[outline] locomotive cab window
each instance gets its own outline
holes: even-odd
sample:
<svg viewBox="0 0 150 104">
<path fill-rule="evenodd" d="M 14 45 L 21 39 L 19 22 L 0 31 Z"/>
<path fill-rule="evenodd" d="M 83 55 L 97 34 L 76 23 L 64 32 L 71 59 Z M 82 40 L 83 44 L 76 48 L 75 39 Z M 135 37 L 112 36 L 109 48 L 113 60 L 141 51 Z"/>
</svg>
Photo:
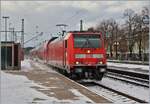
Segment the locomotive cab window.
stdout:
<svg viewBox="0 0 150 104">
<path fill-rule="evenodd" d="M 74 47 L 77 48 L 100 48 L 102 43 L 101 44 L 101 40 L 100 35 L 88 34 L 81 35 L 75 34 L 74 37 Z"/>
</svg>

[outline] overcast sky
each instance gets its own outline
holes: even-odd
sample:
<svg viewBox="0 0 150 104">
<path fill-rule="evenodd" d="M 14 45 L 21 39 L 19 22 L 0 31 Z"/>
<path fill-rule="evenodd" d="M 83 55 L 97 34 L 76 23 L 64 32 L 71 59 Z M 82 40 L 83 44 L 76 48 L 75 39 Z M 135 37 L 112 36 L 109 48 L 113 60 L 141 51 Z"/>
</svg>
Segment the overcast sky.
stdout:
<svg viewBox="0 0 150 104">
<path fill-rule="evenodd" d="M 105 19 L 113 18 L 119 22 L 120 24 L 124 22 L 123 19 L 123 11 L 128 8 L 135 10 L 135 12 L 140 13 L 142 8 L 142 7 L 146 6 L 149 7 L 150 2 L 141 0 L 142 1 L 81 1 L 30 1 L 1 1 L 1 12 L 2 16 L 9 16 L 10 18 L 8 21 L 8 26 L 10 23 L 10 27 L 15 27 L 17 31 L 18 30 L 20 29 L 21 23 L 21 19 L 24 18 L 25 20 L 25 41 L 36 35 L 36 31 L 40 32 L 44 32 L 44 35 L 37 40 L 33 40 L 24 46 L 33 46 L 33 44 L 38 44 L 39 42 L 50 38 L 50 34 L 52 33 L 56 33 L 61 30 L 59 27 L 56 27 L 56 24 L 61 24 L 63 23 L 68 25 L 69 26 L 65 29 L 68 30 L 79 30 L 79 23 L 80 19 L 82 19 L 84 23 L 84 29 L 87 29 L 88 27 L 95 26 L 101 21 Z M 4 20 L 2 20 L 2 30 L 4 30 Z M 2 34 L 2 38 L 4 37 Z"/>
</svg>

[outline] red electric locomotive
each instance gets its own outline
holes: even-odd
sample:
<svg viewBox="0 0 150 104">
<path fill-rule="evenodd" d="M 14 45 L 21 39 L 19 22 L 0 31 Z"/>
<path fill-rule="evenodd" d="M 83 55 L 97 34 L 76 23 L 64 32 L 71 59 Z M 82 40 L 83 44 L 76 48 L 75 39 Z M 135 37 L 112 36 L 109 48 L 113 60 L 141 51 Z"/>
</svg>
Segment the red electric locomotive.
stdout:
<svg viewBox="0 0 150 104">
<path fill-rule="evenodd" d="M 106 52 L 104 46 L 104 41 L 101 33 L 95 32 L 86 32 L 76 31 L 78 32 L 72 31 L 74 32 L 69 32 L 64 36 L 56 38 L 57 37 L 52 38 L 45 46 L 44 44 L 45 49 L 44 47 L 43 57 L 47 62 L 49 64 L 59 68 L 61 71 L 66 73 L 72 78 L 90 78 L 94 79 L 101 80 L 103 76 L 106 71 Z"/>
<path fill-rule="evenodd" d="M 73 32 L 69 32 L 65 35 L 61 37 L 54 37 L 52 38 L 41 47 L 39 47 L 36 51 L 34 50 L 32 54 L 36 54 L 40 59 L 44 59 L 47 63 L 51 65 L 59 68 L 59 71 L 64 73 L 68 75 L 72 78 L 81 78 L 79 79 L 87 78 L 101 80 L 103 76 L 106 71 L 106 66 L 107 68 L 106 61 L 106 52 L 104 46 L 104 41 L 101 33 L 97 32 L 91 32 L 71 31 Z"/>
</svg>

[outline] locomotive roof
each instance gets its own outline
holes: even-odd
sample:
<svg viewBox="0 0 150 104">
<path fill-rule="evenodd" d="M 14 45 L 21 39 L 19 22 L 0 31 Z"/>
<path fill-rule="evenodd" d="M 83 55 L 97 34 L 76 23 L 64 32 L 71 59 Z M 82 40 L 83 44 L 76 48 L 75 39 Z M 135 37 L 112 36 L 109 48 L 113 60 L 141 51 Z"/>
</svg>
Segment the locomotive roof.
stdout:
<svg viewBox="0 0 150 104">
<path fill-rule="evenodd" d="M 59 37 L 53 37 L 47 42 L 49 43 L 54 40 L 58 38 Z"/>
<path fill-rule="evenodd" d="M 52 37 L 52 38 L 46 41 L 41 45 L 40 44 L 39 48 L 43 48 L 46 49 L 48 44 L 58 38 L 59 37 Z"/>
<path fill-rule="evenodd" d="M 71 34 L 70 33 L 66 35 L 64 39 L 67 40 Z"/>
</svg>

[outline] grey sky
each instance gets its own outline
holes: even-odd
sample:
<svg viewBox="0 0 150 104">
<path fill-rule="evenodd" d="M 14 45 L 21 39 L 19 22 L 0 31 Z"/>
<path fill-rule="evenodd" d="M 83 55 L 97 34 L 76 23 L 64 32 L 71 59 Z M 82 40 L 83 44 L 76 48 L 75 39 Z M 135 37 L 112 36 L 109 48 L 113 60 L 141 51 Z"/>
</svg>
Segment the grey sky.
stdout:
<svg viewBox="0 0 150 104">
<path fill-rule="evenodd" d="M 79 23 L 80 19 L 83 19 L 84 23 L 84 29 L 86 29 L 89 27 L 94 26 L 104 19 L 115 18 L 119 23 L 123 23 L 123 11 L 128 8 L 135 10 L 135 12 L 141 12 L 142 7 L 150 5 L 149 1 L 81 1 L 31 1 L 1 1 L 2 5 L 2 11 L 1 9 L 2 16 L 10 16 L 9 23 L 11 22 L 10 28 L 15 26 L 16 30 L 20 29 L 21 21 L 22 18 L 26 19 L 25 20 L 25 34 L 26 32 L 25 40 L 27 40 L 34 36 L 36 31 L 43 32 L 44 32 L 44 35 L 38 40 L 34 40 L 31 42 L 25 45 L 26 46 L 33 46 L 33 44 L 37 44 L 39 42 L 50 38 L 50 34 L 53 33 L 57 33 L 61 29 L 55 26 L 57 25 L 55 24 L 64 23 L 68 25 L 67 30 L 78 30 L 79 28 Z M 2 24 L 4 24 L 4 22 L 2 19 Z M 3 25 L 2 27 L 2 31 L 4 29 Z M 2 40 L 4 36 L 2 34 Z M 36 26 L 38 26 L 37 30 Z"/>
</svg>

